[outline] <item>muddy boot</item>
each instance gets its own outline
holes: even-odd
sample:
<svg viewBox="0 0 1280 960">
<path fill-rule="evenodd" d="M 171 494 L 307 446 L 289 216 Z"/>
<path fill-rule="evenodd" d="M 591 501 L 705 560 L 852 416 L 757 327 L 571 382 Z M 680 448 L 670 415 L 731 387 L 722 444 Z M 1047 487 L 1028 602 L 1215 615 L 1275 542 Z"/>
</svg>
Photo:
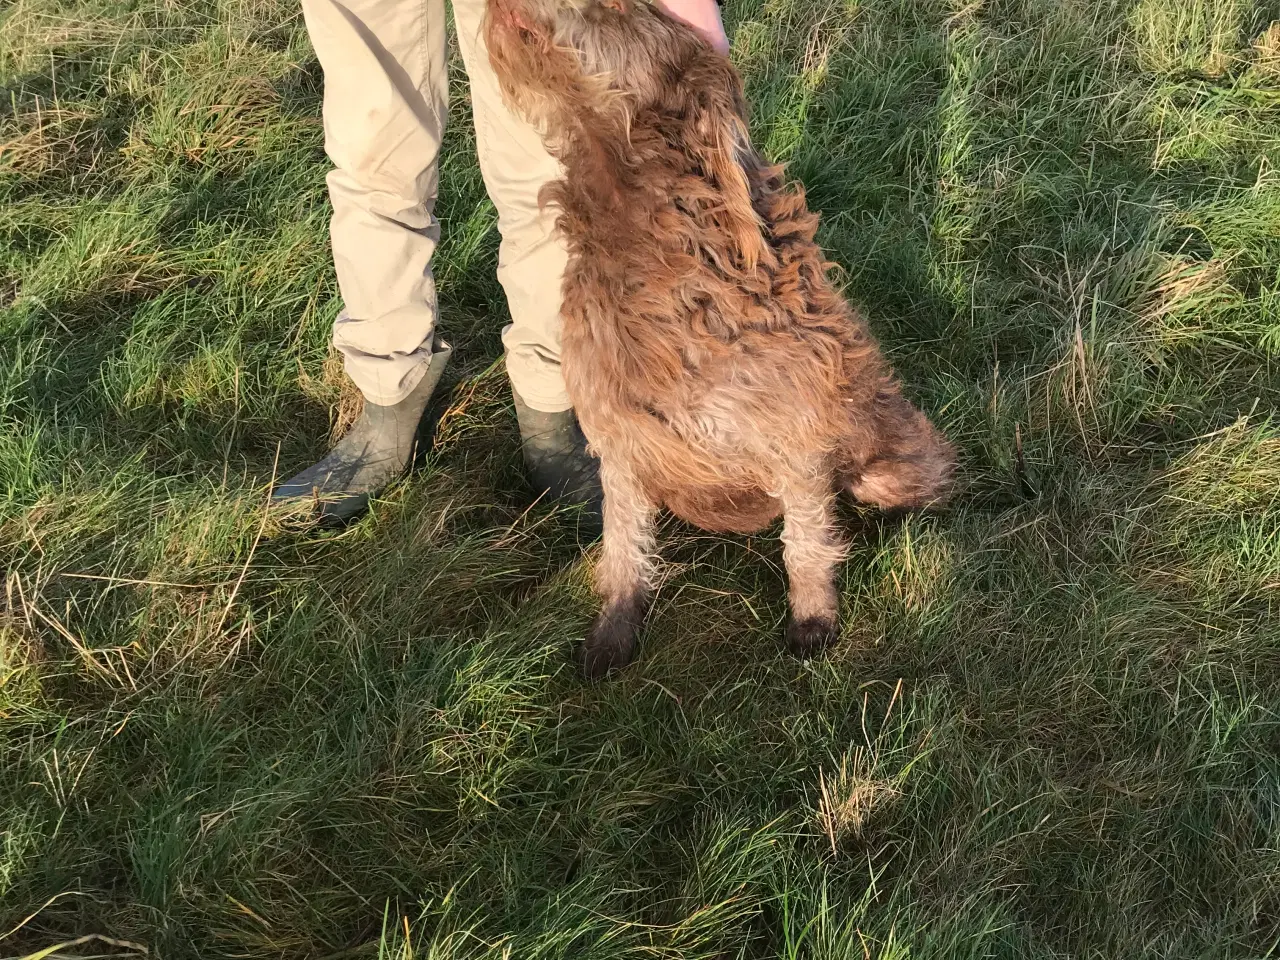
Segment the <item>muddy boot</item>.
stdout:
<svg viewBox="0 0 1280 960">
<path fill-rule="evenodd" d="M 538 494 L 569 505 L 580 505 L 583 509 L 580 515 L 582 532 L 597 536 L 603 527 L 603 496 L 598 475 L 598 461 L 588 453 L 586 441 L 573 410 L 556 413 L 544 413 L 528 407 L 513 389 L 513 394 L 522 443 L 523 458 L 530 483 Z"/>
<path fill-rule="evenodd" d="M 428 401 L 439 381 L 452 350 L 442 343 L 437 344 L 426 372 L 410 394 L 394 405 L 382 406 L 365 401 L 362 414 L 332 450 L 316 464 L 277 486 L 272 493 L 272 505 L 314 510 L 324 519 L 341 523 L 365 511 L 371 497 L 405 474 L 412 464 L 417 451 L 420 428 Z"/>
</svg>

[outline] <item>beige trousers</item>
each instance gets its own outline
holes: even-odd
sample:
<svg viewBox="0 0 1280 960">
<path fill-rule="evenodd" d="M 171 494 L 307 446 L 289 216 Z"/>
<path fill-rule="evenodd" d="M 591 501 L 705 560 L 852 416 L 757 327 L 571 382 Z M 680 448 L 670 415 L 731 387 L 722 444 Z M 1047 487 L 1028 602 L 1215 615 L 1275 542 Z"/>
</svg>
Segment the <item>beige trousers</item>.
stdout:
<svg viewBox="0 0 1280 960">
<path fill-rule="evenodd" d="M 438 305 L 430 263 L 441 233 L 432 209 L 437 195 L 437 159 L 448 110 L 446 18 L 443 0 L 301 0 L 305 22 L 324 74 L 323 113 L 326 151 L 335 166 L 327 178 L 333 210 L 331 236 L 335 267 L 344 305 L 333 329 L 333 342 L 344 358 L 346 371 L 368 400 L 385 406 L 404 398 L 420 380 L 432 355 Z M 537 191 L 560 171 L 533 127 L 510 113 L 503 102 L 480 33 L 485 0 L 453 0 L 459 46 L 469 78 L 482 176 L 497 211 L 501 238 L 498 273 L 510 307 L 511 322 L 502 333 L 508 373 L 514 388 L 529 406 L 548 413 L 570 408 L 560 369 L 560 286 L 567 255 L 553 232 L 554 213 L 538 211 Z"/>
</svg>

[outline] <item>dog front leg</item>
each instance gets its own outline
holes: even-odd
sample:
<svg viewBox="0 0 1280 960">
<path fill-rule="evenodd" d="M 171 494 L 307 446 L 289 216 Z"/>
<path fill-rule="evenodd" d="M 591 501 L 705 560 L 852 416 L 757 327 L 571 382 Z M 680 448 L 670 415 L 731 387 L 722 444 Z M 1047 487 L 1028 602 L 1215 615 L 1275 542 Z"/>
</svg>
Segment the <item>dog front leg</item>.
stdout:
<svg viewBox="0 0 1280 960">
<path fill-rule="evenodd" d="M 602 551 L 595 570 L 595 587 L 603 602 L 603 607 L 593 622 L 578 654 L 584 676 L 593 680 L 601 678 L 609 672 L 626 666 L 633 658 L 640 626 L 652 591 L 655 568 L 654 505 L 648 500 L 626 461 L 602 452 L 600 474 L 604 497 L 604 526 Z"/>
<path fill-rule="evenodd" d="M 783 551 L 789 582 L 789 594 L 792 616 L 786 632 L 786 645 L 796 656 L 805 657 L 818 652 L 834 640 L 839 632 L 838 597 L 835 585 L 836 568 L 845 555 L 845 547 L 835 532 L 832 513 L 831 479 L 824 471 L 815 470 L 791 478 L 785 483 L 781 495 L 784 510 Z"/>
</svg>

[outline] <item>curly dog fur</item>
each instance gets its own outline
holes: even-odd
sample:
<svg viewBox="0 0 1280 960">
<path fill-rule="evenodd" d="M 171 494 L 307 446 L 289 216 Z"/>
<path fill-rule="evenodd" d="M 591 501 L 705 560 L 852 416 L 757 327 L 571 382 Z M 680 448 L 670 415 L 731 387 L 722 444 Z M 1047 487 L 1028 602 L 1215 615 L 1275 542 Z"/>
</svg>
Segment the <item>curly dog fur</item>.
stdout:
<svg viewBox="0 0 1280 960">
<path fill-rule="evenodd" d="M 564 284 L 563 370 L 584 432 L 600 461 L 605 498 L 605 534 L 595 582 L 604 605 L 581 650 L 584 669 L 592 678 L 629 663 L 654 577 L 654 515 L 661 506 L 708 531 L 754 532 L 781 516 L 793 619 L 786 635 L 797 654 L 813 653 L 838 633 L 838 600 L 833 577 L 845 547 L 833 523 L 832 500 L 839 490 L 884 509 L 924 507 L 945 497 L 954 463 L 953 448 L 903 396 L 865 323 L 833 288 L 802 187 L 784 182 L 781 168 L 764 163 L 750 142 L 740 79 L 732 65 L 688 29 L 641 0 L 491 0 L 485 28 L 492 62 L 511 105 L 538 125 L 565 175 L 545 188 L 541 200 L 559 209 L 558 226 L 570 249 Z"/>
</svg>

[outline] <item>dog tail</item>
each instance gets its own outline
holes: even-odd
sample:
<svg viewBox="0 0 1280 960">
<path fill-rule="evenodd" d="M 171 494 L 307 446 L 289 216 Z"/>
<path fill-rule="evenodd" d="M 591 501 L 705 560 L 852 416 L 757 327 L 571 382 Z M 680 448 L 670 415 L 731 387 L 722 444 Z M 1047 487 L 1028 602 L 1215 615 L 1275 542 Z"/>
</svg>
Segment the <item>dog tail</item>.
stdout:
<svg viewBox="0 0 1280 960">
<path fill-rule="evenodd" d="M 844 459 L 844 480 L 850 493 L 858 500 L 888 511 L 940 506 L 950 493 L 956 461 L 955 448 L 922 413 L 892 387 L 881 392 L 873 409 L 874 435 L 869 445 L 863 442 L 852 445 Z"/>
</svg>

